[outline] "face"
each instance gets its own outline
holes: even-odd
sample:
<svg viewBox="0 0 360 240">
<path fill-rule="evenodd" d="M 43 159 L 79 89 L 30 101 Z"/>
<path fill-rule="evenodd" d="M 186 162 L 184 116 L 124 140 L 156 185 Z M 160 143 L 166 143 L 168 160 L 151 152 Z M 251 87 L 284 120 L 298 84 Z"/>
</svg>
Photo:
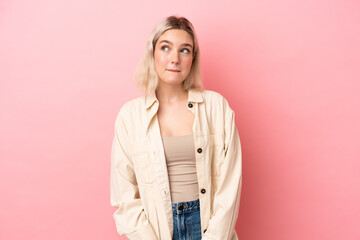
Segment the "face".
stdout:
<svg viewBox="0 0 360 240">
<path fill-rule="evenodd" d="M 189 74 L 192 65 L 193 55 L 193 42 L 191 37 L 186 31 L 177 29 L 171 29 L 164 32 L 159 38 L 156 44 L 154 52 L 155 68 L 159 78 L 159 84 L 165 83 L 170 84 L 181 84 Z"/>
</svg>

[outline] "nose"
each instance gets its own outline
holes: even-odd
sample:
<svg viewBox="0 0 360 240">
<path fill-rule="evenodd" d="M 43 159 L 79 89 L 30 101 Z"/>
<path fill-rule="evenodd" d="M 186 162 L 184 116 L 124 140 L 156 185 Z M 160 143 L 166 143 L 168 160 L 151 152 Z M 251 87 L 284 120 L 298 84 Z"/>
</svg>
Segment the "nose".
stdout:
<svg viewBox="0 0 360 240">
<path fill-rule="evenodd" d="M 180 63 L 179 62 L 179 53 L 177 51 L 173 51 L 173 52 L 170 57 L 171 61 L 171 63 L 176 64 Z"/>
</svg>

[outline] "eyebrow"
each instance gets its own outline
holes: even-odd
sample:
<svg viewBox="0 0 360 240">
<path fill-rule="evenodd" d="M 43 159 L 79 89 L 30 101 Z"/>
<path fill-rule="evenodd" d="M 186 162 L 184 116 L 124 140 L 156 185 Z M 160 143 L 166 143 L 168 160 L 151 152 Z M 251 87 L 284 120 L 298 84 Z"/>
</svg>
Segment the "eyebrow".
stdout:
<svg viewBox="0 0 360 240">
<path fill-rule="evenodd" d="M 172 45 L 172 42 L 171 42 L 167 40 L 163 40 L 158 44 L 160 44 L 164 42 L 169 44 Z M 192 48 L 193 46 L 192 45 L 188 43 L 185 43 L 181 45 L 184 46 L 188 46 Z"/>
</svg>

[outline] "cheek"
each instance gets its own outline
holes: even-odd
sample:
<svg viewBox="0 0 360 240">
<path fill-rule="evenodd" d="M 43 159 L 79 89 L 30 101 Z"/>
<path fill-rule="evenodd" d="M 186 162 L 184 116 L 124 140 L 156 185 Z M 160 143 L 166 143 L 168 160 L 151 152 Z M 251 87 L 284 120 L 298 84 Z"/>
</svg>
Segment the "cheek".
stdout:
<svg viewBox="0 0 360 240">
<path fill-rule="evenodd" d="M 163 68 L 164 65 L 166 65 L 166 60 L 165 56 L 164 56 L 160 54 L 155 53 L 154 58 L 156 68 Z"/>
<path fill-rule="evenodd" d="M 186 61 L 184 61 L 184 64 L 187 69 L 190 70 L 190 69 L 192 65 L 192 59 L 186 59 Z"/>
</svg>

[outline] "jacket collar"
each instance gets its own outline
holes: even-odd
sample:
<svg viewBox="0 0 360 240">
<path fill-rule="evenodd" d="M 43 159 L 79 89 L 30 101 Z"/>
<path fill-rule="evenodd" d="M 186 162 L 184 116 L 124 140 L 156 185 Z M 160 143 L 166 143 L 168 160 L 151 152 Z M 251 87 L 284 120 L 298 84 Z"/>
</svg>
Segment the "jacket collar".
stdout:
<svg viewBox="0 0 360 240">
<path fill-rule="evenodd" d="M 203 92 L 199 90 L 188 89 L 188 102 L 203 102 Z M 157 98 L 155 92 L 154 92 L 150 94 L 145 96 L 145 105 L 146 109 L 149 109 L 154 103 L 155 102 L 159 100 Z"/>
</svg>

